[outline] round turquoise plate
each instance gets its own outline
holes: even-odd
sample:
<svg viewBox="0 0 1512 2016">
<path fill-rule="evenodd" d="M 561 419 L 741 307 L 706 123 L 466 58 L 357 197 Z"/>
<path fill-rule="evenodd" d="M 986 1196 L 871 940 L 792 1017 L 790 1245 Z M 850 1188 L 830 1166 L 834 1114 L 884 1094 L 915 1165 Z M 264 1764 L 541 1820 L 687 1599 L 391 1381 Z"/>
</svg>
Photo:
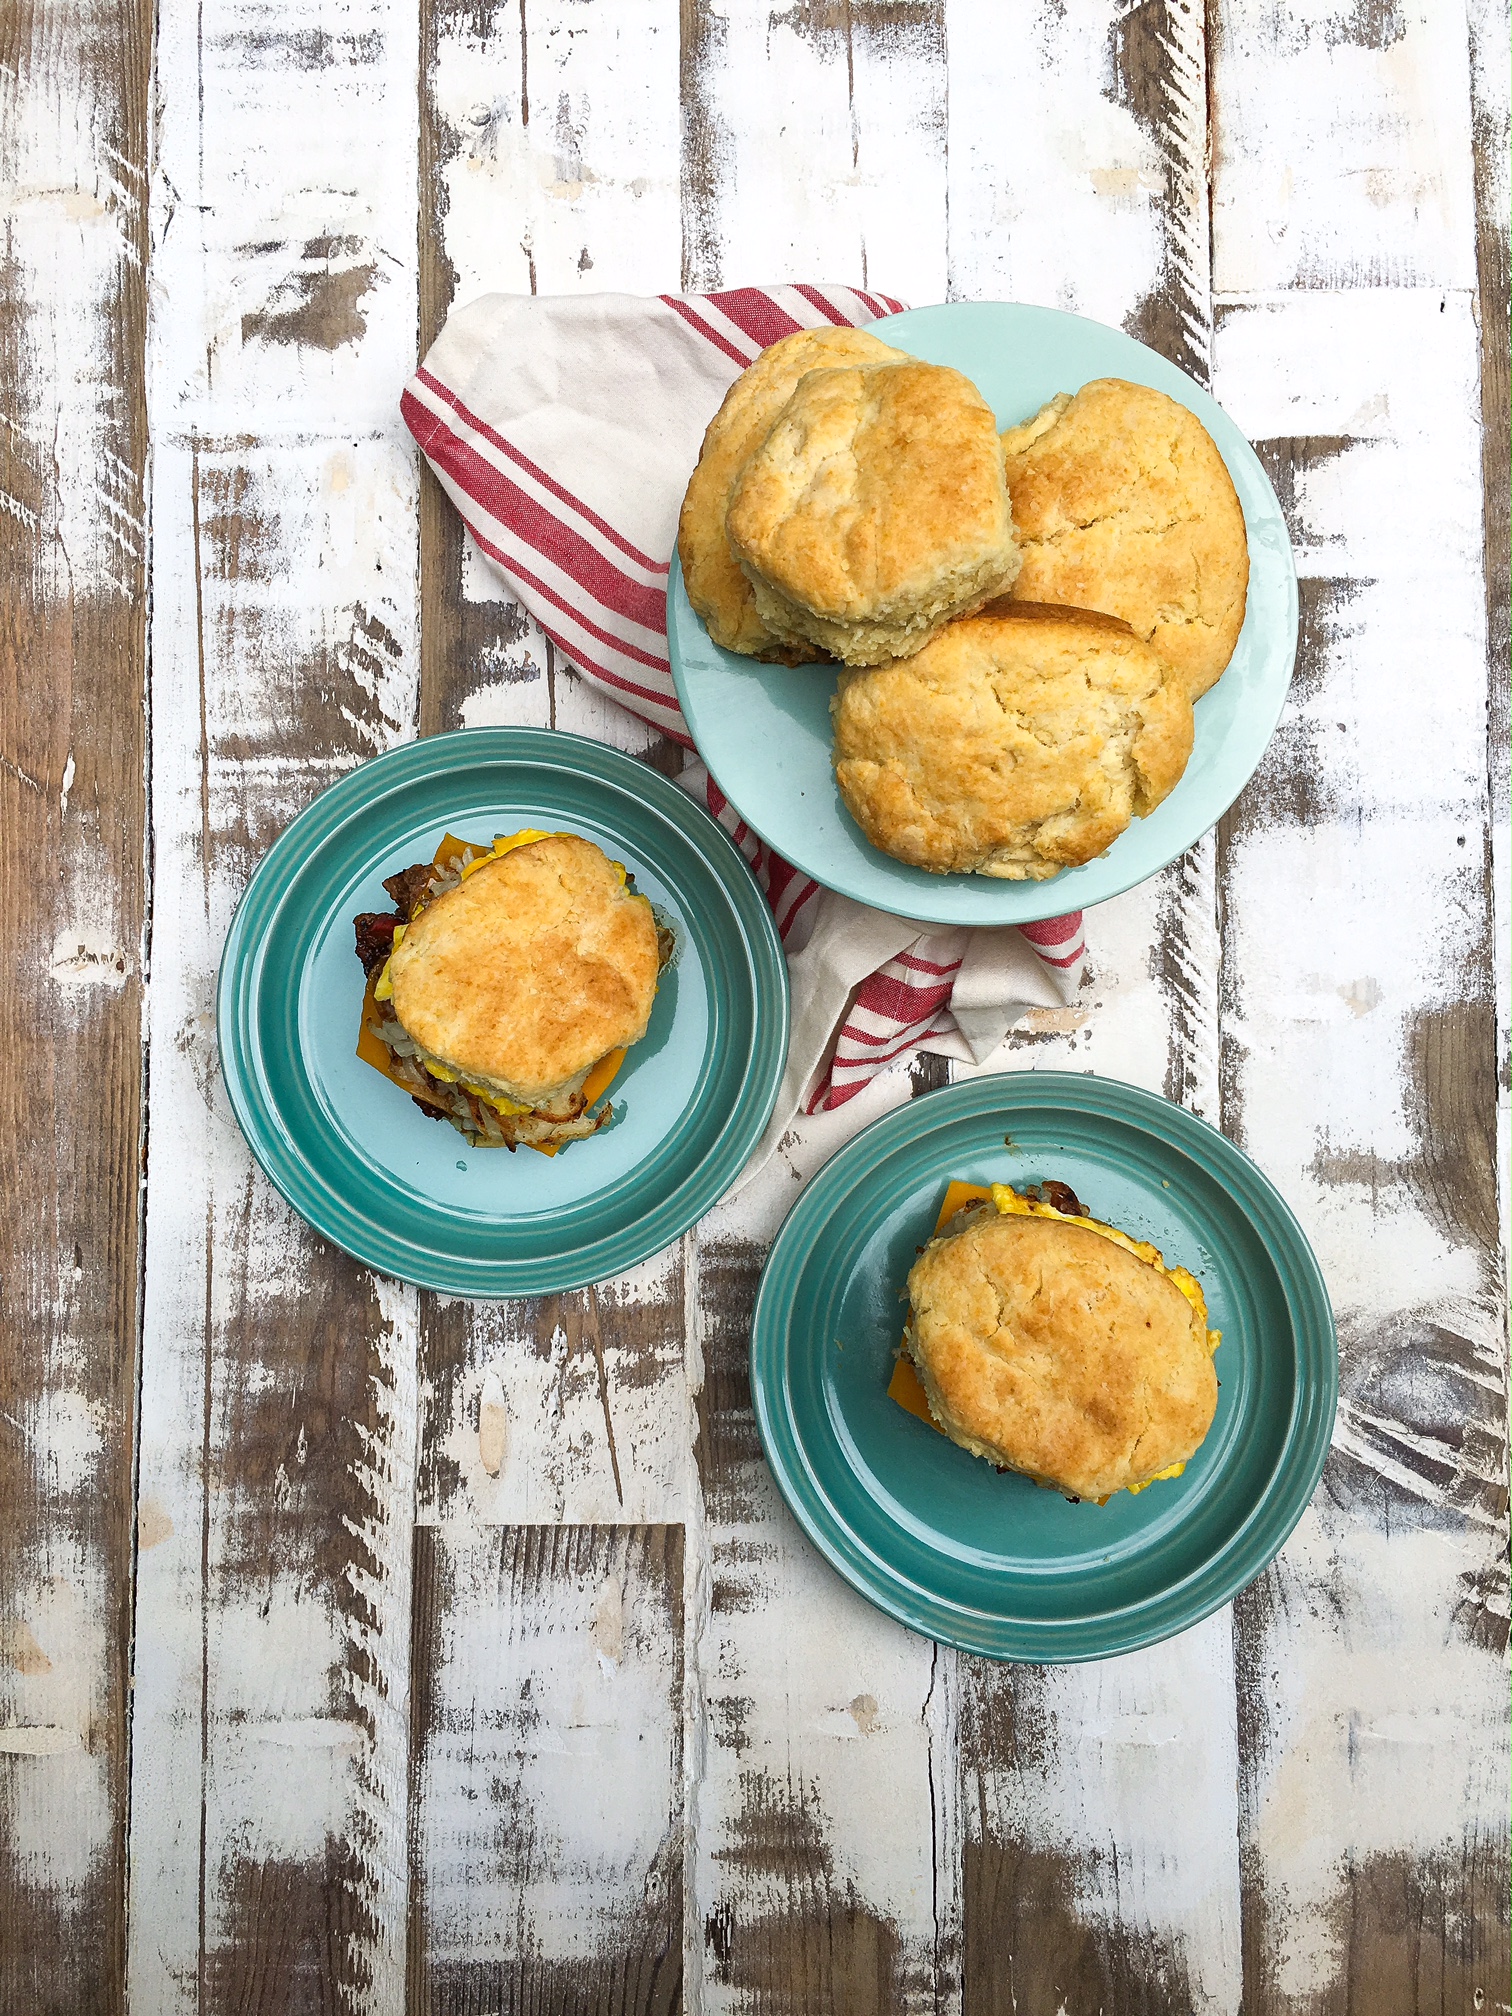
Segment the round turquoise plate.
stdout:
<svg viewBox="0 0 1512 2016">
<path fill-rule="evenodd" d="M 406 1280 L 467 1297 L 494 1298 L 568 1289 L 623 1271 L 670 1244 L 723 1194 L 761 1137 L 776 1100 L 788 1041 L 787 969 L 767 905 L 734 845 L 692 799 L 656 773 L 611 748 L 562 732 L 490 728 L 429 738 L 395 749 L 340 780 L 294 821 L 261 862 L 237 910 L 222 958 L 217 1007 L 222 1069 L 236 1117 L 259 1164 L 290 1204 L 323 1234 L 369 1265 Z M 532 1150 L 477 1149 L 447 1124 L 432 1120 L 355 1054 L 364 980 L 352 946 L 355 914 L 392 908 L 381 879 L 433 853 L 445 830 L 485 839 L 526 826 L 578 832 L 623 863 L 675 930 L 678 954 L 659 987 L 646 1038 L 631 1050 L 609 1093 L 616 1117 L 603 1131 L 548 1158 Z"/>
<path fill-rule="evenodd" d="M 885 340 L 925 360 L 954 366 L 973 379 L 1005 428 L 1034 414 L 1050 397 L 1112 375 L 1158 388 L 1190 408 L 1212 435 L 1229 469 L 1245 514 L 1251 566 L 1246 618 L 1233 659 L 1220 681 L 1197 703 L 1195 747 L 1185 774 L 1169 798 L 1093 861 L 1039 883 L 934 875 L 894 860 L 870 845 L 845 809 L 832 776 L 829 708 L 835 682 L 834 668 L 767 666 L 716 647 L 690 605 L 674 558 L 669 597 L 669 654 L 684 714 L 708 768 L 744 820 L 780 854 L 828 887 L 894 914 L 952 925 L 1019 924 L 1089 907 L 1145 880 L 1183 853 L 1218 821 L 1250 778 L 1276 726 L 1290 680 L 1297 638 L 1297 582 L 1284 520 L 1265 472 L 1240 430 L 1192 378 L 1119 330 L 1061 311 L 1006 303 L 954 303 L 908 311 L 878 326 Z"/>
<path fill-rule="evenodd" d="M 917 1632 L 988 1657 L 1037 1662 L 1076 1662 L 1124 1652 L 1189 1628 L 1254 1578 L 1279 1549 L 1313 1494 L 1327 1452 L 1338 1394 L 1335 1334 L 1325 1285 L 1302 1230 L 1269 1181 L 1220 1134 L 1167 1101 L 1123 1083 L 1078 1074 L 1023 1072 L 960 1084 L 919 1098 L 857 1135 L 810 1183 L 784 1224 L 765 1267 L 753 1323 L 751 1370 L 755 1411 L 767 1458 L 788 1505 L 824 1557 L 867 1599 Z M 1051 1178 L 1069 1182 L 1091 1214 L 1147 1240 L 1198 1275 L 1223 1339 L 1215 1360 L 1221 1388 L 1214 1426 L 1181 1477 L 1098 1505 L 1070 1501 L 969 1455 L 886 1397 L 904 1319 L 906 1276 L 952 1178 L 1022 1185 Z"/>
</svg>

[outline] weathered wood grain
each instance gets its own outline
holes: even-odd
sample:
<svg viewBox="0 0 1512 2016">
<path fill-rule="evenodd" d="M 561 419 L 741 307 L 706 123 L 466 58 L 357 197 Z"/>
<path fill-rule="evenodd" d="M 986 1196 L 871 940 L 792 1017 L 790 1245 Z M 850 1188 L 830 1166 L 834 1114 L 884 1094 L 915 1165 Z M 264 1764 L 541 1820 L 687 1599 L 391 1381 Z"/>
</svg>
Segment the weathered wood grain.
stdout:
<svg viewBox="0 0 1512 2016">
<path fill-rule="evenodd" d="M 1505 1411 L 1493 1129 L 1489 895 L 1480 840 L 1487 814 L 1476 331 L 1467 293 L 1371 290 L 1307 293 L 1224 309 L 1216 341 L 1216 391 L 1266 454 L 1286 501 L 1309 613 L 1293 699 L 1261 770 L 1226 825 L 1224 1126 L 1276 1177 L 1312 1238 L 1333 1295 L 1341 1342 L 1341 1414 L 1322 1490 L 1280 1559 L 1236 1606 L 1242 1774 L 1246 2011 L 1461 2008 L 1502 1993 L 1507 1958 L 1499 1904 L 1505 1852 Z M 1412 536 L 1416 514 L 1435 527 L 1431 542 Z M 1413 497 L 1407 520 L 1387 500 Z"/>
<path fill-rule="evenodd" d="M 143 914 L 144 329 L 151 276 L 153 948 L 132 1822 L 131 2000 L 145 2010 L 423 2009 L 1239 2010 L 1251 2016 L 1467 2012 L 1505 1999 L 1505 1349 L 1494 1108 L 1506 941 L 1490 924 L 1506 875 L 1506 13 L 1433 1 L 1212 9 L 1213 50 L 1182 0 L 975 1 L 426 1 L 419 19 L 384 0 L 159 9 L 155 186 L 145 211 L 148 17 L 81 1 L 6 15 L 0 150 L 8 196 L 0 497 L 0 845 L 15 964 L 5 1003 L 7 1224 L 0 1497 L 17 1541 L 0 1559 L 0 2005 L 73 2011 L 121 2007 L 125 1722 Z M 397 428 L 396 388 L 447 306 L 485 287 L 657 289 L 816 275 L 904 293 L 1048 300 L 1121 323 L 1204 377 L 1258 441 L 1294 527 L 1303 574 L 1299 675 L 1268 764 L 1215 843 L 1092 917 L 1084 995 L 1018 1030 L 991 1068 L 1083 1067 L 1145 1083 L 1222 1122 L 1276 1176 L 1315 1239 L 1340 1311 L 1345 1400 L 1323 1491 L 1289 1547 L 1226 1621 L 1103 1669 L 1007 1673 L 913 1640 L 849 1597 L 796 1534 L 761 1464 L 745 1377 L 749 1309 L 765 1247 L 801 1182 L 856 1126 L 951 1074 L 918 1061 L 797 1140 L 678 1250 L 593 1293 L 481 1310 L 376 1283 L 300 1228 L 251 1170 L 216 1078 L 210 999 L 233 898 L 276 831 L 341 770 L 410 731 L 496 720 L 578 727 L 666 765 L 650 733 L 584 691 L 487 575 Z"/>
<path fill-rule="evenodd" d="M 1505 728 L 1508 630 L 1508 296 L 1509 72 L 1509 31 L 1504 9 L 1477 4 L 1469 12 L 1470 100 L 1476 207 L 1476 265 L 1482 401 L 1482 468 L 1488 651 L 1494 730 Z M 1504 791 L 1508 736 L 1493 732 L 1493 773 L 1502 772 L 1498 786 Z M 1505 802 L 1497 804 L 1498 815 L 1505 817 Z"/>
<path fill-rule="evenodd" d="M 1207 186 L 1205 172 L 1206 78 L 1202 10 L 1179 0 L 1049 7 L 1013 0 L 1006 7 L 952 6 L 948 13 L 951 295 L 1041 302 L 1125 327 L 1201 378 L 1205 375 L 1209 322 Z"/>
<path fill-rule="evenodd" d="M 419 1594 L 412 1659 L 411 2007 L 436 2010 L 509 2008 L 658 2010 L 675 2006 L 683 1965 L 683 1517 L 688 1498 L 690 1415 L 685 1381 L 683 1246 L 626 1276 L 581 1293 L 487 1307 L 425 1297 L 420 1330 L 420 1482 L 415 1575 Z M 639 1559 L 649 1545 L 658 1565 L 637 1629 L 633 1688 L 618 1687 L 579 1725 L 577 1698 L 532 1682 L 542 1658 L 593 1657 L 582 1639 L 595 1562 Z M 524 1776 L 501 1774 L 481 1740 L 462 1736 L 453 1703 L 478 1685 L 524 1690 L 539 1760 Z M 621 1842 L 625 1857 L 610 1870 L 590 1853 L 598 1837 Z M 671 1730 L 650 1782 L 643 1751 L 664 1723 Z M 663 1686 L 668 1700 L 652 1719 L 641 1698 L 646 1686 Z M 501 1616 L 496 1570 L 512 1592 Z M 602 1742 L 573 1733 L 603 1723 Z M 497 1739 L 514 1755 L 519 1737 Z"/>
<path fill-rule="evenodd" d="M 681 2007 L 682 1905 L 682 1559 L 680 1526 L 581 1526 L 514 1525 L 482 1532 L 421 1528 L 416 1551 L 415 1866 L 408 2008 L 420 2016 L 507 2009 L 575 2016 L 575 2011 L 670 2012 Z"/>
<path fill-rule="evenodd" d="M 1503 1992 L 1507 1946 L 1497 1896 L 1506 1856 L 1501 1654 L 1505 1641 L 1505 1331 L 1497 1233 L 1487 776 L 1478 752 L 1488 648 L 1494 696 L 1505 690 L 1504 593 L 1490 564 L 1504 523 L 1504 333 L 1483 318 L 1505 271 L 1500 228 L 1486 213 L 1501 168 L 1505 89 L 1478 19 L 1478 101 L 1456 12 L 1384 10 L 1296 23 L 1220 15 L 1215 263 L 1222 287 L 1378 288 L 1225 311 L 1218 390 L 1263 442 L 1299 542 L 1304 618 L 1295 707 L 1226 830 L 1224 1119 L 1274 1171 L 1314 1231 L 1341 1323 L 1342 1411 L 1323 1491 L 1291 1547 L 1236 1608 L 1244 1815 L 1246 2009 L 1478 2007 Z M 1351 117 L 1338 146 L 1298 148 L 1295 120 L 1328 75 L 1348 82 Z M 1433 541 L 1407 549 L 1380 507 L 1389 482 L 1434 523 Z M 1271 1085 L 1280 1053 L 1314 1090 L 1305 1108 L 1284 1113 Z M 1481 372 L 1471 288 L 1482 285 Z M 1252 228 L 1270 187 L 1270 234 Z M 1504 770 L 1493 724 L 1492 793 Z M 1431 608 L 1433 644 L 1411 628 Z M 1338 1831 L 1308 1838 L 1325 1810 Z M 1424 292 L 1379 291 L 1399 279 Z"/>
<path fill-rule="evenodd" d="M 1226 1631 L 1201 1626 L 1143 1655 L 1102 1662 L 1089 1670 L 1046 1668 L 1007 1674 L 976 1661 L 962 1677 L 963 1755 L 991 1761 L 968 1785 L 963 1878 L 965 2016 L 1086 2009 L 1154 2015 L 1239 2008 L 1239 1894 L 1233 1819 L 1233 1744 L 1214 1744 L 1193 1727 L 1193 1694 L 1209 1689 L 1226 1711 L 1233 1695 Z"/>
<path fill-rule="evenodd" d="M 761 1452 L 748 1387 L 749 1318 L 765 1248 L 744 1234 L 722 1239 L 709 1227 L 698 1240 L 698 1307 L 703 1376 L 698 1403 L 698 1454 L 704 1549 L 690 1629 L 698 1663 L 700 1761 L 698 1775 L 693 1977 L 705 2008 L 926 2009 L 934 2006 L 940 1942 L 954 1943 L 949 1910 L 939 1917 L 931 1773 L 949 1770 L 926 1718 L 935 1662 L 934 1648 L 880 1617 L 833 1576 L 782 1507 Z"/>
<path fill-rule="evenodd" d="M 942 0 L 801 0 L 771 11 L 734 0 L 687 0 L 682 15 L 683 181 L 683 285 L 687 290 L 798 279 L 873 285 L 918 302 L 943 299 L 946 291 L 945 7 Z"/>
<path fill-rule="evenodd" d="M 157 840 L 154 909 L 159 965 L 153 1000 L 151 1139 L 163 1177 L 149 1193 L 140 1489 L 156 1535 L 139 1568 L 132 1861 L 140 1906 L 133 1920 L 132 1998 L 150 2007 L 331 2006 L 363 1993 L 373 2009 L 391 2007 L 403 1951 L 405 1688 L 413 1469 L 415 1293 L 373 1278 L 302 1227 L 253 1169 L 227 1108 L 214 1054 L 213 973 L 233 900 L 256 861 L 302 801 L 391 738 L 413 706 L 411 616 L 390 595 L 412 571 L 409 472 L 386 443 L 158 448 L 155 514 L 160 587 L 154 615 Z M 389 516 L 396 536 L 355 543 L 351 528 Z"/>
<path fill-rule="evenodd" d="M 1264 0 L 1219 0 L 1214 16 L 1214 286 L 1221 296 L 1296 287 L 1475 286 L 1475 222 L 1465 8 L 1448 0 L 1333 0 L 1302 10 Z"/>
<path fill-rule="evenodd" d="M 1497 1014 L 1498 1171 L 1505 1247 L 1506 1213 L 1512 1189 L 1512 1045 L 1512 937 L 1509 933 L 1508 890 L 1512 880 L 1512 807 L 1509 802 L 1509 770 L 1512 766 L 1512 727 L 1509 723 L 1509 678 L 1512 668 L 1512 554 L 1509 544 L 1509 475 L 1512 471 L 1512 391 L 1509 387 L 1509 123 L 1509 82 L 1512 72 L 1508 17 L 1504 8 L 1482 5 L 1469 9 L 1471 126 L 1475 163 L 1477 311 L 1481 369 L 1482 491 L 1488 697 L 1488 761 L 1491 826 L 1489 845 L 1495 928 L 1493 936 Z"/>
<path fill-rule="evenodd" d="M 940 1945 L 957 1946 L 948 1860 L 939 1890 L 930 1767 L 943 1780 L 952 1737 L 925 1722 L 935 1663 L 931 1648 L 876 1615 L 838 1583 L 799 1534 L 777 1496 L 757 1444 L 746 1373 L 750 1306 L 766 1248 L 804 1176 L 869 1119 L 910 1095 L 913 1073 L 888 1077 L 782 1149 L 766 1173 L 699 1228 L 692 1279 L 701 1363 L 697 1452 L 700 1505 L 689 1535 L 690 1815 L 694 1814 L 687 1937 L 688 2001 L 697 2009 L 933 2009 Z M 802 5 L 771 13 L 745 5 L 683 8 L 683 285 L 698 288 L 792 278 L 866 283 L 919 302 L 943 297 L 946 286 L 945 15 L 940 5 Z M 946 1076 L 935 1063 L 917 1070 L 920 1089 Z"/>
<path fill-rule="evenodd" d="M 678 1247 L 623 1278 L 580 1293 L 488 1307 L 425 1296 L 421 1316 L 420 1488 L 412 1706 L 413 1802 L 410 2000 L 415 2009 L 663 2010 L 679 2005 L 683 1947 L 682 1528 L 690 1463 L 682 1251 Z M 559 291 L 675 287 L 678 255 L 676 9 L 657 0 L 612 13 L 535 0 L 526 8 L 431 4 L 422 9 L 422 340 L 428 341 L 452 305 L 487 290 Z M 467 543 L 451 506 L 426 476 L 421 517 L 422 729 L 501 722 L 574 729 L 662 762 L 657 734 L 586 690 Z M 604 1635 L 623 1613 L 624 1663 Z M 614 1576 L 622 1610 L 603 1609 Z"/>
<path fill-rule="evenodd" d="M 233 1 L 160 9 L 152 344 L 155 982 L 150 1017 L 151 1104 L 140 1460 L 142 1538 L 133 1742 L 131 2003 L 150 2010 L 401 2009 L 406 1928 L 407 1675 L 414 1480 L 416 1297 L 326 1248 L 256 1174 L 232 1120 L 215 1059 L 212 985 L 232 907 L 254 866 L 294 814 L 341 774 L 412 732 L 417 706 L 415 476 L 394 406 L 414 345 L 415 44 L 406 10 L 381 4 L 316 6 L 294 17 Z"/>
<path fill-rule="evenodd" d="M 654 1523 L 671 1509 L 681 1514 L 687 1482 L 687 1411 L 683 1388 L 684 1279 L 681 1247 L 675 1246 L 629 1274 L 581 1292 L 491 1305 L 473 1305 L 427 1296 L 424 1314 L 424 1407 L 417 1519 L 425 1525 L 478 1530 L 496 1525 Z M 492 1379 L 491 1404 L 501 1412 L 504 1442 L 491 1453 L 480 1445 L 485 1386 Z"/>
<path fill-rule="evenodd" d="M 594 14 L 579 0 L 531 0 L 527 8 L 494 0 L 427 0 L 421 10 L 421 348 L 434 339 L 451 307 L 487 292 L 655 291 L 676 286 L 679 234 L 677 194 L 677 12 L 672 0 L 646 0 Z M 527 614 L 502 594 L 428 471 L 422 485 L 423 731 L 496 722 L 574 727 L 642 754 L 656 747 L 655 733 L 583 688 L 565 668 L 559 682 L 551 646 Z"/>
<path fill-rule="evenodd" d="M 1503 1324 L 1502 1341 L 1506 1347 L 1507 1264 L 1512 1238 L 1508 1217 L 1512 1203 L 1512 925 L 1509 921 L 1509 887 L 1512 883 L 1512 800 L 1509 784 L 1512 750 L 1509 712 L 1512 648 L 1512 554 L 1509 550 L 1509 481 L 1512 477 L 1512 443 L 1509 439 L 1509 262 L 1508 239 L 1509 109 L 1512 70 L 1507 15 L 1497 7 L 1474 7 L 1470 13 L 1471 99 L 1477 211 L 1476 250 L 1481 379 L 1483 560 L 1486 612 L 1489 843 L 1487 847 L 1492 895 L 1495 1014 L 1494 1068 L 1497 1075 L 1497 1164 Z M 1492 1824 L 1492 1864 L 1484 1887 L 1494 1893 L 1506 1847 Z"/>
<path fill-rule="evenodd" d="M 80 3 L 7 8 L 0 22 L 0 176 L 6 212 L 0 271 L 0 924 L 7 948 L 7 980 L 0 992 L 0 1307 L 0 1509 L 0 2006 L 59 2014 L 120 2010 L 125 1943 L 132 1434 L 137 1327 L 141 1146 L 141 1025 L 145 936 L 145 505 L 146 170 L 151 8 Z"/>
<path fill-rule="evenodd" d="M 1232 2010 L 1237 2007 L 1240 1948 L 1231 1633 L 1226 1611 L 1169 1644 L 1098 1667 L 1024 1672 L 959 1660 L 962 2010 Z M 1044 301 L 1122 325 L 1205 382 L 1211 329 L 1205 153 L 1207 82 L 1201 13 L 1171 5 L 1014 11 L 1010 35 L 983 9 L 950 13 L 952 292 Z M 1007 1064 L 1085 1069 L 1145 1084 L 1216 1120 L 1218 1103 L 1218 943 L 1214 845 L 1210 837 L 1156 881 L 1088 914 L 1089 969 L 1076 1007 L 1037 1015 L 1009 1038 Z M 1011 96 L 1019 145 L 1004 160 L 1001 119 Z"/>
</svg>

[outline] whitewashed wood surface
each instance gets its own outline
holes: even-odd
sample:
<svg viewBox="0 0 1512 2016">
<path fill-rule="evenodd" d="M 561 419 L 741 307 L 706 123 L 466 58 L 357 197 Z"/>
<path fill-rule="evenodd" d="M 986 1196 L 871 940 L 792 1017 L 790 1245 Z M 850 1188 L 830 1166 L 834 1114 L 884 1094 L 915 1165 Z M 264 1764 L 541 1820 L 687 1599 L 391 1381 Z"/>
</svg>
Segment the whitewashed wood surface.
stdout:
<svg viewBox="0 0 1512 2016">
<path fill-rule="evenodd" d="M 665 2011 L 1056 2016 L 1450 2016 L 1507 2008 L 1506 1855 L 1506 956 L 1506 8 L 1484 0 L 792 0 L 13 0 L 0 23 L 5 285 L 0 325 L 0 888 L 9 939 L 0 1167 L 0 2015 Z M 1223 1127 L 1279 1183 L 1316 1244 L 1340 1322 L 1342 1406 L 1323 1486 L 1277 1563 L 1227 1611 L 1151 1651 L 1081 1669 L 998 1668 L 913 1638 L 854 1598 L 808 1549 L 765 1475 L 745 1387 L 746 1321 L 764 1249 L 805 1177 L 854 1129 L 941 1079 L 917 1062 L 789 1142 L 761 1179 L 658 1260 L 588 1293 L 495 1307 L 452 1302 L 369 1276 L 295 1220 L 250 1163 L 218 1081 L 211 990 L 226 923 L 257 858 L 296 812 L 351 766 L 417 732 L 497 721 L 573 727 L 668 765 L 650 732 L 587 693 L 476 566 L 397 418 L 398 389 L 451 304 L 484 289 L 653 291 L 794 278 L 864 283 L 907 298 L 1045 301 L 1126 326 L 1209 384 L 1265 459 L 1289 517 L 1302 581 L 1303 635 L 1291 698 L 1263 769 L 1219 830 L 1154 882 L 1089 914 L 1090 975 L 1077 1008 L 1036 1015 L 985 1069 L 1090 1069 L 1162 1090 Z"/>
</svg>

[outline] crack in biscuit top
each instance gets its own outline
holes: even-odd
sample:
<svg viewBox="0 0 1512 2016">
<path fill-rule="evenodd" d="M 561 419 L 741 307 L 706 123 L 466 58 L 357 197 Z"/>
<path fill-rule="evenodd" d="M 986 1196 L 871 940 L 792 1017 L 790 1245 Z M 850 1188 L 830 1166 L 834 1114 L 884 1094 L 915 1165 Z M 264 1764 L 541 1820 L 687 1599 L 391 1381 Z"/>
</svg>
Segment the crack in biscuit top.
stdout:
<svg viewBox="0 0 1512 2016">
<path fill-rule="evenodd" d="M 1023 565 L 1013 593 L 1026 599 L 1101 610 L 1122 617 L 1180 673 L 1195 700 L 1214 683 L 1232 656 L 1245 615 L 1249 555 L 1242 509 L 1217 445 L 1187 407 L 1152 388 L 1109 379 L 1090 382 L 1073 396 L 1060 395 L 1029 420 L 1003 434 L 1002 445 Z"/>
</svg>

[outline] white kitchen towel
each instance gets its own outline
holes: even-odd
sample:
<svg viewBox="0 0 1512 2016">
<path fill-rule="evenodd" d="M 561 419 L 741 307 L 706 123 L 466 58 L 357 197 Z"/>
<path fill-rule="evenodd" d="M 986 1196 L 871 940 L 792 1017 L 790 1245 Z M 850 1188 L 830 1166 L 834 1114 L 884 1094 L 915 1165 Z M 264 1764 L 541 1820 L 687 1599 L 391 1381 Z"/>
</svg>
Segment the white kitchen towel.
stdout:
<svg viewBox="0 0 1512 2016">
<path fill-rule="evenodd" d="M 692 751 L 670 671 L 666 638 L 667 578 L 681 500 L 707 425 L 732 381 L 769 344 L 799 328 L 869 323 L 903 308 L 894 298 L 847 287 L 796 285 L 687 296 L 486 296 L 453 313 L 401 398 L 403 418 L 504 586 L 588 682 Z M 1067 1005 L 1077 989 L 1083 954 L 1081 913 L 1018 928 L 950 930 L 893 917 L 817 887 L 752 834 L 701 765 L 691 761 L 681 778 L 739 845 L 769 901 L 788 957 L 793 993 L 793 1031 L 785 1083 L 765 1150 L 796 1113 L 834 1110 L 913 1048 L 982 1062 L 1026 1009 Z"/>
</svg>

